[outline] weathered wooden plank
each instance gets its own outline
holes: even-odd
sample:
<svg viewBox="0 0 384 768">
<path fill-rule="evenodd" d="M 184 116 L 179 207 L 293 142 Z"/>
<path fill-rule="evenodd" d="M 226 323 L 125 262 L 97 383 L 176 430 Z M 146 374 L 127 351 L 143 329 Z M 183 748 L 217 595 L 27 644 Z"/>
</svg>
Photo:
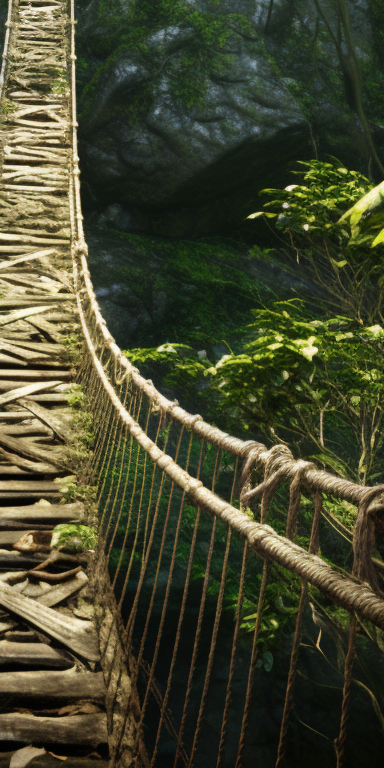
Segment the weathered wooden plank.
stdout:
<svg viewBox="0 0 384 768">
<path fill-rule="evenodd" d="M 40 258 L 44 256 L 48 256 L 52 255 L 56 252 L 56 248 L 51 248 L 38 251 L 34 251 L 24 256 L 14 259 L 0 262 L 0 270 L 5 270 L 13 267 L 18 264 Z"/>
<path fill-rule="evenodd" d="M 66 746 L 71 745 L 94 747 L 107 743 L 107 722 L 106 715 L 102 714 L 69 716 L 60 718 L 41 717 L 13 712 L 14 713 L 0 715 L 0 741 L 21 742 L 27 744 L 58 744 Z"/>
<path fill-rule="evenodd" d="M 0 548 L 4 548 L 10 547 L 20 539 L 22 534 L 21 535 L 20 531 L 15 530 L 13 531 L 0 531 Z"/>
<path fill-rule="evenodd" d="M 17 436 L 24 436 L 52 437 L 52 430 L 42 423 L 41 421 L 31 417 L 31 414 L 26 413 L 22 424 L 16 424 L 2 423 L 0 418 L 0 430 L 8 435 Z M 31 423 L 26 423 L 29 419 Z"/>
<path fill-rule="evenodd" d="M 0 569 L 5 569 L 7 570 L 16 568 L 17 569 L 30 569 L 36 566 L 43 558 L 40 553 L 28 554 L 24 554 L 14 551 L 9 551 L 5 549 L 0 550 Z M 2 583 L 0 579 L 0 583 L 2 586 Z"/>
<path fill-rule="evenodd" d="M 3 352 L 0 352 L 0 363 L 13 365 L 16 363 L 20 364 L 18 365 L 26 366 L 27 364 L 24 360 L 20 359 L 15 359 L 15 357 L 7 354 Z M 0 348 L 4 347 L 0 344 Z"/>
<path fill-rule="evenodd" d="M 23 398 L 17 402 L 30 411 L 34 415 L 44 424 L 51 429 L 60 441 L 65 442 L 69 439 L 71 434 L 70 431 L 63 422 L 58 419 L 47 409 L 30 399 L 25 399 Z"/>
<path fill-rule="evenodd" d="M 20 536 L 22 532 L 28 531 L 31 527 L 27 522 L 25 523 L 15 521 L 4 518 L 0 518 L 0 531 L 18 531 Z M 53 524 L 46 524 L 34 523 L 33 528 L 36 530 L 41 530 L 48 531 L 53 529 Z"/>
<path fill-rule="evenodd" d="M 72 668 L 74 663 L 70 657 L 46 644 L 37 642 L 14 642 L 7 640 L 0 640 L 0 667 L 12 665 L 24 666 L 41 669 L 48 668 L 54 668 L 62 670 L 66 670 Z"/>
<path fill-rule="evenodd" d="M 35 491 L 13 492 L 12 493 L 4 491 L 0 491 L 0 501 L 10 501 L 14 502 L 20 499 L 24 501 L 27 499 L 36 500 L 40 499 L 44 495 L 45 499 L 52 499 L 52 501 L 57 501 L 61 495 L 57 492 L 49 491 L 44 491 L 44 494 L 41 491 Z"/>
<path fill-rule="evenodd" d="M 2 480 L 0 483 L 0 492 L 25 492 L 29 491 L 42 493 L 50 491 L 55 491 L 60 490 L 54 481 L 32 480 L 12 480 L 8 481 Z M 1 513 L 4 508 L 1 508 Z"/>
<path fill-rule="evenodd" d="M 65 764 L 65 768 L 110 768 L 110 763 L 100 759 L 77 757 L 70 757 L 72 756 L 66 758 Z M 40 757 L 36 757 L 28 764 L 28 768 L 59 768 L 59 763 L 58 759 L 46 751 L 46 753 Z M 0 768 L 9 768 L 9 762 L 3 765 L 0 761 Z"/>
<path fill-rule="evenodd" d="M 18 466 L 11 465 L 8 463 L 0 464 L 0 476 L 4 477 L 6 476 L 10 477 L 11 476 L 24 476 L 27 478 L 31 474 L 29 471 L 25 470 Z"/>
<path fill-rule="evenodd" d="M 84 658 L 94 661 L 99 659 L 97 638 L 93 622 L 83 621 L 65 616 L 16 592 L 12 587 L 0 582 L 0 603 L 4 608 L 22 617 L 26 621 L 67 646 Z"/>
<path fill-rule="evenodd" d="M 23 397 L 43 391 L 47 389 L 53 389 L 61 383 L 58 379 L 55 381 L 39 382 L 33 383 L 23 387 L 19 387 L 3 395 L 0 395 L 0 406 L 17 400 L 21 397 Z"/>
<path fill-rule="evenodd" d="M 57 468 L 55 465 L 45 462 L 32 461 L 16 454 L 6 450 L 0 444 L 0 455 L 13 465 L 30 473 L 47 475 L 45 474 L 57 474 Z M 0 442 L 1 444 L 1 437 Z"/>
<path fill-rule="evenodd" d="M 73 379 L 73 371 L 67 369 L 51 371 L 47 370 L 38 370 L 28 369 L 27 371 L 14 369 L 4 369 L 0 368 L 0 379 L 28 379 L 28 378 L 37 380 L 46 379 L 52 379 L 53 372 L 56 378 L 59 377 L 61 381 Z"/>
<path fill-rule="evenodd" d="M 41 304 L 41 302 L 55 304 L 71 301 L 71 297 L 67 295 L 57 293 L 53 294 L 43 293 L 38 294 L 36 293 L 32 293 L 24 294 L 25 298 L 21 298 L 20 294 L 12 293 L 0 299 L 0 311 L 7 309 L 11 309 L 15 307 L 31 307 L 35 304 Z"/>
<path fill-rule="evenodd" d="M 48 504 L 43 505 L 38 503 L 32 505 L 0 507 L 0 526 L 2 520 L 11 520 L 16 523 L 21 522 L 25 524 L 35 524 L 35 522 L 54 525 L 80 519 L 83 511 L 83 505 L 77 501 L 76 503 L 64 505 Z M 55 484 L 50 482 L 48 484 L 50 488 Z"/>
<path fill-rule="evenodd" d="M 38 602 L 49 607 L 56 605 L 80 591 L 88 582 L 88 578 L 82 570 L 72 579 L 63 584 L 60 584 L 52 587 L 50 591 L 36 598 Z"/>
<path fill-rule="evenodd" d="M 89 699 L 103 704 L 105 696 L 105 687 L 102 673 L 83 672 L 79 673 L 72 668 L 65 671 L 27 671 L 1 672 L 1 691 L 3 696 L 12 696 L 13 702 L 37 699 L 48 699 L 61 702 L 73 702 L 84 699 Z M 21 648 L 28 648 L 30 644 L 20 644 Z M 0 649 L 1 644 L 5 645 L 6 641 L 0 641 Z M 0 665 L 1 663 L 1 649 L 0 651 Z"/>
<path fill-rule="evenodd" d="M 6 336 L 4 330 L 2 334 L 6 340 L 7 344 L 9 339 L 11 339 L 10 343 L 18 349 L 32 351 L 32 353 L 42 355 L 42 352 L 48 356 L 56 355 L 63 351 L 57 343 L 42 342 L 36 341 L 29 341 L 21 337 L 18 339 L 12 337 L 15 335 L 8 332 Z M 0 339 L 0 344 L 2 343 L 3 339 Z"/>
<path fill-rule="evenodd" d="M 39 463 L 43 462 L 44 466 L 51 466 L 51 470 L 46 470 L 52 474 L 52 467 L 56 469 L 56 474 L 60 472 L 60 466 L 65 466 L 65 460 L 63 455 L 59 453 L 57 448 L 51 446 L 49 451 L 43 450 L 37 444 L 30 439 L 20 437 L 16 438 L 10 437 L 0 428 L 0 445 L 2 449 L 2 454 L 10 461 L 15 462 L 18 455 Z M 31 465 L 19 461 L 17 465 L 30 470 L 34 468 Z M 40 470 L 35 468 L 38 473 Z M 15 457 L 11 456 L 16 453 Z"/>
<path fill-rule="evenodd" d="M 9 313 L 9 314 L 0 316 L 0 326 L 7 325 L 22 319 L 29 319 L 33 316 L 46 312 L 51 308 L 48 304 L 43 306 L 31 307 L 32 308 L 17 310 Z"/>
<path fill-rule="evenodd" d="M 15 241 L 26 244 L 47 245 L 51 246 L 58 245 L 63 245 L 68 244 L 68 239 L 54 239 L 51 237 L 36 237 L 29 235 L 24 236 L 20 234 L 4 233 L 0 233 L 0 241 L 15 242 Z M 5 184 L 3 188 L 8 189 L 10 185 Z M 13 188 L 23 188 L 15 185 Z M 51 191 L 47 187 L 45 191 Z M 35 190 L 35 187 L 30 188 Z"/>
<path fill-rule="evenodd" d="M 68 398 L 65 393 L 49 393 L 41 395 L 39 394 L 33 396 L 33 400 L 40 403 L 46 403 L 57 404 L 68 405 Z"/>
<path fill-rule="evenodd" d="M 41 359 L 45 357 L 49 361 L 49 355 L 45 355 L 42 351 L 36 352 L 18 345 L 13 344 L 4 340 L 5 339 L 0 339 L 0 349 L 4 350 L 12 354 L 18 358 L 22 359 L 17 361 L 19 365 L 25 365 L 29 362 Z M 5 362 L 4 354 L 0 355 L 0 362 Z M 7 356 L 10 361 L 13 359 L 13 364 L 15 364 L 15 357 L 11 358 L 10 356 Z"/>
</svg>

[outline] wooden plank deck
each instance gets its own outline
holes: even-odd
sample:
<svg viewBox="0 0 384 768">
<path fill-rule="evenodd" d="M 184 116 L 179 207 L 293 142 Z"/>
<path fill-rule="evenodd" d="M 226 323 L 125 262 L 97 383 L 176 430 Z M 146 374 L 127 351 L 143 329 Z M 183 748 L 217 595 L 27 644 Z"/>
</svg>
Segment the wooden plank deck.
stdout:
<svg viewBox="0 0 384 768">
<path fill-rule="evenodd" d="M 48 560 L 41 571 L 35 569 L 49 556 L 50 534 L 56 524 L 82 518 L 82 503 L 64 503 L 57 480 L 73 472 L 65 454 L 69 439 L 67 390 L 74 376 L 61 340 L 78 330 L 72 279 L 70 236 L 69 172 L 71 159 L 68 8 L 63 0 L 20 0 L 13 12 L 0 119 L 2 137 L 0 191 L 0 628 L 0 739 L 2 746 L 0 765 L 8 768 L 13 757 L 14 764 L 27 765 L 29 756 L 48 768 L 62 764 L 72 768 L 105 768 L 108 764 L 104 682 L 100 670 L 97 638 L 93 621 L 79 617 L 78 598 L 88 600 L 87 558 Z M 25 550 L 34 541 L 44 543 Z M 40 538 L 27 535 L 38 530 Z"/>
</svg>

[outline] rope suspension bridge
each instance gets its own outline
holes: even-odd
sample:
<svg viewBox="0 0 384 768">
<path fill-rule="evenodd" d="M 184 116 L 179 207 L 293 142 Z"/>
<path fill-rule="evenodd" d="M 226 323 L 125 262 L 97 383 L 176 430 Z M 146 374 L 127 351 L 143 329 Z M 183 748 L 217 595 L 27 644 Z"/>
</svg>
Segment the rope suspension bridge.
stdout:
<svg viewBox="0 0 384 768">
<path fill-rule="evenodd" d="M 267 447 L 226 434 L 162 396 L 123 355 L 109 333 L 96 301 L 89 272 L 81 211 L 75 87 L 74 0 L 10 0 L 1 75 L 0 298 L 0 671 L 0 766 L 52 768 L 64 760 L 68 768 L 115 767 L 245 768 L 258 762 L 262 768 L 306 765 L 348 768 L 364 764 L 355 757 L 357 741 L 371 766 L 370 749 L 382 750 L 384 735 L 384 698 L 381 685 L 384 639 L 383 563 L 376 548 L 384 511 L 384 486 L 364 487 L 321 470 L 308 461 L 295 460 L 286 445 Z M 98 509 L 98 550 L 71 555 L 52 546 L 52 530 L 58 523 L 87 523 L 93 508 Z M 70 406 L 81 390 L 85 398 L 81 405 L 93 419 L 93 445 L 77 470 L 77 487 L 71 479 L 76 440 Z M 74 367 L 67 343 L 78 332 L 83 349 Z M 345 523 L 333 510 L 337 505 L 356 511 Z M 70 500 L 70 489 L 83 488 L 83 498 Z"/>
</svg>

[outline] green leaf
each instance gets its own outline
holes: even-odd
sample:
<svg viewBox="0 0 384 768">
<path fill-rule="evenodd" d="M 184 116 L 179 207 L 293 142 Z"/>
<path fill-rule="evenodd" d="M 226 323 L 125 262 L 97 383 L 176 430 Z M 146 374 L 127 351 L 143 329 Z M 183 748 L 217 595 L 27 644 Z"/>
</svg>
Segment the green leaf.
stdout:
<svg viewBox="0 0 384 768">
<path fill-rule="evenodd" d="M 267 214 L 263 211 L 259 211 L 254 213 L 246 217 L 246 219 L 253 219 L 257 218 L 261 216 L 265 216 Z"/>
</svg>

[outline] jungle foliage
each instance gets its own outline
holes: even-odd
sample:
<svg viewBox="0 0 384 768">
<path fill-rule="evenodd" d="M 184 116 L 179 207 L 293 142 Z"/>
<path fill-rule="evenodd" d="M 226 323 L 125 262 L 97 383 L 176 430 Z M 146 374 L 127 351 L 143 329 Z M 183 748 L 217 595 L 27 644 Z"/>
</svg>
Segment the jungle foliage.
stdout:
<svg viewBox="0 0 384 768">
<path fill-rule="evenodd" d="M 380 476 L 384 447 L 382 428 L 384 415 L 383 356 L 384 347 L 383 288 L 383 258 L 380 248 L 371 248 L 381 226 L 380 197 L 365 177 L 344 167 L 333 157 L 329 162 L 309 161 L 301 173 L 301 183 L 288 186 L 285 190 L 263 190 L 270 198 L 254 217 L 264 217 L 276 224 L 281 243 L 276 259 L 307 274 L 316 290 L 311 300 L 293 299 L 271 303 L 253 311 L 253 321 L 238 331 L 240 340 L 235 351 L 231 349 L 218 360 L 210 359 L 206 350 L 195 350 L 187 345 L 166 343 L 155 349 L 137 349 L 126 352 L 133 362 L 142 364 L 149 360 L 161 366 L 166 384 L 180 390 L 193 387 L 204 404 L 207 416 L 229 430 L 258 436 L 269 442 L 285 441 L 302 455 L 315 458 L 325 466 L 359 482 L 376 482 Z M 362 197 L 366 200 L 363 221 L 371 220 L 370 229 L 357 232 L 356 213 Z"/>
</svg>

